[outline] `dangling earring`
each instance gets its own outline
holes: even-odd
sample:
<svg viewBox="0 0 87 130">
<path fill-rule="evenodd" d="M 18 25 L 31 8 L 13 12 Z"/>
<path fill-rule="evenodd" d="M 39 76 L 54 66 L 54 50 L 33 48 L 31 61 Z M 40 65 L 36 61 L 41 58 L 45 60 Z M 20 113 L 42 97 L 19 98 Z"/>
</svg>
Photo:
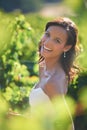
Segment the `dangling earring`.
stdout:
<svg viewBox="0 0 87 130">
<path fill-rule="evenodd" d="M 64 58 L 66 58 L 66 52 L 64 52 Z"/>
</svg>

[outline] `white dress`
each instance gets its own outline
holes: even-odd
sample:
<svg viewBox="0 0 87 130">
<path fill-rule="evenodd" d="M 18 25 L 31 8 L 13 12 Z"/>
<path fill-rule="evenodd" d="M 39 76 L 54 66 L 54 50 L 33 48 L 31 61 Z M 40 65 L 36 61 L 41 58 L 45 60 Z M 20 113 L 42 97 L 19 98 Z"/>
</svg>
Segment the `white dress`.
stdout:
<svg viewBox="0 0 87 130">
<path fill-rule="evenodd" d="M 38 88 L 34 88 L 36 87 L 34 86 L 31 91 L 29 97 L 29 103 L 31 107 L 31 109 L 34 109 L 32 110 L 36 109 L 36 106 L 40 105 L 44 105 L 45 103 L 45 105 L 47 104 L 51 107 L 48 107 L 50 108 L 48 109 L 52 108 L 51 111 L 52 109 L 53 111 L 53 107 L 54 109 L 53 104 L 50 99 L 43 90 L 43 89 L 39 87 Z M 71 122 L 72 126 L 71 124 L 72 128 L 69 130 L 75 130 L 74 127 L 72 118 L 69 110 L 64 97 L 63 95 L 62 98 L 64 102 L 66 108 L 68 112 Z M 48 110 L 49 112 L 50 110 Z M 64 109 L 65 109 L 65 108 L 64 107 Z M 45 110 L 46 110 L 46 109 L 45 108 Z M 60 113 L 60 112 L 59 111 L 59 113 Z M 59 124 L 60 124 L 60 123 L 59 122 Z M 62 126 L 62 123 L 61 124 Z"/>
<path fill-rule="evenodd" d="M 33 107 L 37 105 L 49 103 L 50 104 L 52 104 L 49 98 L 45 93 L 42 88 L 39 87 L 37 88 L 34 87 L 31 91 L 29 97 L 29 102 L 31 107 Z"/>
</svg>

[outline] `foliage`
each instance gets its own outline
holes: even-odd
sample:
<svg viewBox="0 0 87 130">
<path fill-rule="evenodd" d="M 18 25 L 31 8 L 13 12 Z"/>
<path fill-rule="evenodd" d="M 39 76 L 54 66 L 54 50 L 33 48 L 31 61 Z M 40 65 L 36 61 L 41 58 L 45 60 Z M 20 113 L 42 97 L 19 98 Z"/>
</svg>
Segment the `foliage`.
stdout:
<svg viewBox="0 0 87 130">
<path fill-rule="evenodd" d="M 0 23 L 0 55 L 2 55 L 3 51 L 6 51 L 4 50 L 8 48 L 10 44 L 9 43 L 13 34 L 13 30 L 14 32 L 13 28 L 13 24 L 11 24 L 11 19 L 12 21 L 13 17 L 11 17 L 8 15 L 1 12 L 0 13 L 0 20 L 1 18 Z"/>
<path fill-rule="evenodd" d="M 75 101 L 79 101 L 79 93 L 81 90 L 86 88 L 87 84 L 87 79 L 86 81 L 87 77 L 87 70 L 84 70 L 81 72 L 76 76 L 75 77 L 71 84 L 70 84 L 69 88 L 68 93 Z"/>
<path fill-rule="evenodd" d="M 74 1 L 68 0 L 63 0 L 65 4 L 71 8 L 72 8 L 72 9 L 75 13 L 78 12 L 79 13 L 83 11 L 81 10 L 84 10 L 83 13 L 86 9 L 86 1 L 84 0 L 72 0 Z"/>
<path fill-rule="evenodd" d="M 7 99 L 5 100 L 9 101 L 13 108 L 17 107 L 17 106 L 21 108 L 26 108 L 26 106 L 27 105 L 29 104 L 28 101 L 29 91 L 31 87 L 31 83 L 33 85 L 35 82 L 32 77 L 33 82 L 31 82 L 30 74 L 29 70 L 26 65 L 22 64 L 24 63 L 21 64 L 21 59 L 26 55 L 24 51 L 28 52 L 27 51 L 28 49 L 31 50 L 31 51 L 30 55 L 28 55 L 30 58 L 31 60 L 31 56 L 33 61 L 35 57 L 34 49 L 32 49 L 34 45 L 34 43 L 29 49 L 31 42 L 31 37 L 33 33 L 34 33 L 32 28 L 30 27 L 29 23 L 26 22 L 24 16 L 20 15 L 20 16 L 15 18 L 13 22 L 10 24 L 13 24 L 13 34 L 11 38 L 9 47 L 5 49 L 1 55 L 0 62 L 0 83 L 1 89 L 3 92 L 3 96 Z M 25 105 L 24 102 L 26 102 L 26 105 Z M 27 48 L 26 50 L 24 49 Z M 38 79 L 37 77 L 36 80 Z M 32 53 L 34 54 L 31 54 Z"/>
<path fill-rule="evenodd" d="M 36 106 L 36 110 L 35 108 L 32 113 L 28 112 L 31 110 L 27 110 L 27 113 L 17 114 L 19 113 L 11 113 L 9 114 L 13 114 L 15 115 L 10 115 L 6 112 L 8 112 L 8 108 L 6 103 L 4 99 L 2 97 L 2 101 L 1 98 L 0 96 L 0 102 L 3 109 L 0 109 L 0 113 L 1 113 L 2 113 L 2 117 L 1 114 L 0 115 L 0 129 L 9 130 L 13 130 L 17 129 L 22 130 L 26 129 L 27 130 L 31 129 L 34 130 L 49 130 L 47 129 L 52 130 L 65 130 L 66 127 L 66 130 L 68 130 L 69 127 L 71 123 L 71 120 L 67 111 L 67 108 L 65 103 L 64 103 L 62 98 L 58 98 L 53 102 L 54 104 L 52 107 L 51 104 L 47 103 L 49 104 L 43 104 L 43 103 L 38 106 Z M 67 100 L 70 106 L 73 107 L 74 105 L 74 103 L 72 99 L 68 98 L 67 99 Z M 64 108 L 66 109 L 63 109 Z"/>
</svg>

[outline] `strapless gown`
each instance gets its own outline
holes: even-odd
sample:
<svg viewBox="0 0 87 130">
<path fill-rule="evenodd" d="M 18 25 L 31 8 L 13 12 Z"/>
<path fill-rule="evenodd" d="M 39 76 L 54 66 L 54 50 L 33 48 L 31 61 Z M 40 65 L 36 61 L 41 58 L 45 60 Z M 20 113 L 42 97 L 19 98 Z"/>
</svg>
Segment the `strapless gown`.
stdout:
<svg viewBox="0 0 87 130">
<path fill-rule="evenodd" d="M 31 91 L 29 97 L 29 103 L 31 107 L 32 110 L 32 108 L 35 109 L 35 106 L 42 105 L 46 104 L 45 105 L 47 104 L 51 107 L 48 107 L 53 109 L 54 108 L 53 105 L 52 101 L 50 99 L 43 90 L 43 89 L 39 87 L 38 88 L 34 88 L 36 87 L 34 86 Z M 73 121 L 68 107 L 65 100 L 64 96 L 62 96 L 62 98 L 66 108 L 71 121 L 72 126 L 71 124 L 72 128 L 72 129 L 69 130 L 75 130 L 74 127 Z M 64 107 L 64 109 L 65 109 L 65 108 Z M 61 124 L 62 124 L 62 123 L 61 122 Z"/>
<path fill-rule="evenodd" d="M 52 105 L 52 104 L 49 98 L 45 93 L 42 88 L 38 87 L 40 88 L 36 88 L 34 87 L 31 91 L 29 97 L 29 102 L 31 107 L 42 104 L 44 104 L 48 103 Z"/>
</svg>

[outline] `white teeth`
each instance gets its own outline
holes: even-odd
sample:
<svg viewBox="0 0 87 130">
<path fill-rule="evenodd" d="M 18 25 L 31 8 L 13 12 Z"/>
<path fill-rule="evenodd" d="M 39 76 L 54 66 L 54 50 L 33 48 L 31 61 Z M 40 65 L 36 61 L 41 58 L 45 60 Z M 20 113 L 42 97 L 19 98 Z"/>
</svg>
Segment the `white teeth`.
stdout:
<svg viewBox="0 0 87 130">
<path fill-rule="evenodd" d="M 52 49 L 48 48 L 45 46 L 44 45 L 44 49 L 49 50 L 47 51 L 52 51 Z"/>
</svg>

